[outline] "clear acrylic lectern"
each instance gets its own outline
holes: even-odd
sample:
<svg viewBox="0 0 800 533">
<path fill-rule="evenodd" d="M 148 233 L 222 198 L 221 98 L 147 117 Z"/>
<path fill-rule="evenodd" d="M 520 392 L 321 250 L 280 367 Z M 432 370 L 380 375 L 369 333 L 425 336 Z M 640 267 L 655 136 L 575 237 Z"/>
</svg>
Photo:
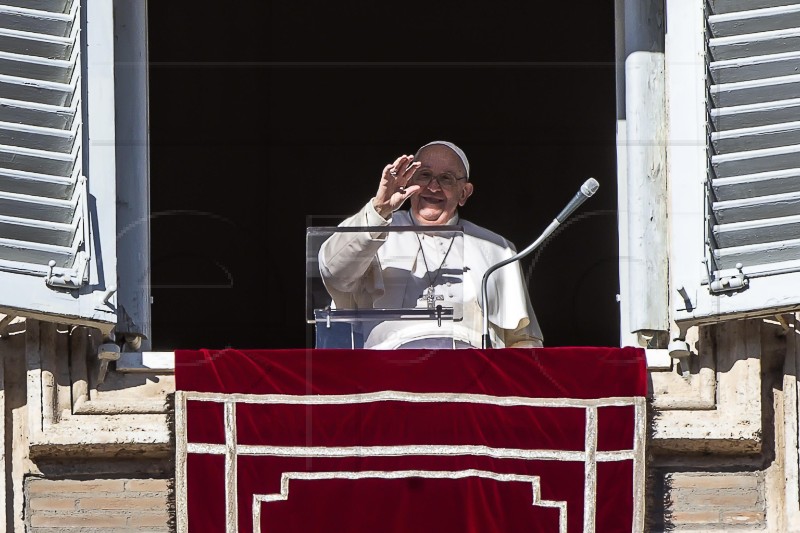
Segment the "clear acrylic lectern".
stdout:
<svg viewBox="0 0 800 533">
<path fill-rule="evenodd" d="M 421 339 L 435 339 L 444 344 L 453 339 L 453 327 L 463 319 L 464 238 L 462 226 L 382 226 L 378 227 L 309 227 L 306 236 L 306 321 L 315 328 L 315 348 L 365 348 L 388 349 L 401 348 Z"/>
</svg>

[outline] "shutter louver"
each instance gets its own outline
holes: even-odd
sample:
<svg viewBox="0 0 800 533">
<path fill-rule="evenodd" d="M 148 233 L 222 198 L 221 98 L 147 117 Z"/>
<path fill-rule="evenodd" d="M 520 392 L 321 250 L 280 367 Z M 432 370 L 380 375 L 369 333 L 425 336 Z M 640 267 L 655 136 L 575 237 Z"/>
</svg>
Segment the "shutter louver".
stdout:
<svg viewBox="0 0 800 533">
<path fill-rule="evenodd" d="M 0 269 L 41 275 L 53 287 L 78 288 L 85 283 L 88 250 L 87 189 L 81 170 L 80 5 L 79 0 L 0 0 Z"/>
<path fill-rule="evenodd" d="M 711 0 L 707 5 L 707 46 L 710 173 L 708 192 L 708 257 L 712 281 L 722 277 L 740 264 L 746 277 L 755 277 L 800 270 L 800 3 L 783 0 Z"/>
<path fill-rule="evenodd" d="M 7 321 L 19 316 L 60 323 L 88 325 L 109 333 L 117 321 L 116 164 L 114 4 L 111 0 L 0 0 L 0 287 L 0 312 Z"/>
</svg>

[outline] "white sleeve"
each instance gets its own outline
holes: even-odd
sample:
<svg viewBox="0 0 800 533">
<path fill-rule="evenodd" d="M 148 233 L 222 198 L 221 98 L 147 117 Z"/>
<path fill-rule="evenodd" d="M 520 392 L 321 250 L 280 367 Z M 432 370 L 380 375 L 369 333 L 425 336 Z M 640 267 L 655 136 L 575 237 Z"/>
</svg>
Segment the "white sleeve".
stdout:
<svg viewBox="0 0 800 533">
<path fill-rule="evenodd" d="M 543 337 L 530 298 L 527 285 L 520 265 L 517 261 L 502 267 L 494 272 L 489 279 L 490 283 L 487 289 L 489 293 L 489 321 L 495 326 L 495 330 L 502 338 L 506 347 L 542 347 Z M 504 260 L 516 254 L 512 246 L 504 250 Z"/>
<path fill-rule="evenodd" d="M 337 232 L 327 239 L 320 248 L 319 257 L 320 272 L 326 288 L 331 295 L 337 307 L 342 308 L 353 307 L 355 293 L 365 291 L 376 296 L 382 294 L 383 288 L 379 265 L 376 259 L 376 253 L 385 242 L 387 232 Z M 391 221 L 383 218 L 376 212 L 370 200 L 361 210 L 341 223 L 339 227 L 380 226 L 388 226 Z"/>
</svg>

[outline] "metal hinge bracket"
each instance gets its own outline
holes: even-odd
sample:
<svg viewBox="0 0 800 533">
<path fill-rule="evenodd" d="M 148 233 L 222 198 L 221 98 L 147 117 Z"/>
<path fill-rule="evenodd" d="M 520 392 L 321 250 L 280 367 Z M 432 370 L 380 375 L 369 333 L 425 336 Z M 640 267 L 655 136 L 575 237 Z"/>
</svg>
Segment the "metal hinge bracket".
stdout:
<svg viewBox="0 0 800 533">
<path fill-rule="evenodd" d="M 76 251 L 74 265 L 71 269 L 66 269 L 58 274 L 54 271 L 56 264 L 55 260 L 48 261 L 48 270 L 45 276 L 45 282 L 48 287 L 56 289 L 67 289 L 72 290 L 81 288 L 88 283 L 88 266 L 91 258 L 89 253 L 90 239 L 90 225 L 87 180 L 84 175 L 78 178 L 79 195 L 77 208 L 80 213 L 81 218 L 78 229 L 79 237 L 76 243 Z M 77 251 L 82 246 L 82 250 Z"/>
<path fill-rule="evenodd" d="M 720 270 L 713 273 L 708 268 L 708 262 L 704 260 L 707 269 L 709 290 L 711 294 L 718 294 L 736 292 L 744 290 L 749 287 L 749 280 L 743 271 L 743 266 L 740 262 L 735 265 L 735 269 Z"/>
</svg>

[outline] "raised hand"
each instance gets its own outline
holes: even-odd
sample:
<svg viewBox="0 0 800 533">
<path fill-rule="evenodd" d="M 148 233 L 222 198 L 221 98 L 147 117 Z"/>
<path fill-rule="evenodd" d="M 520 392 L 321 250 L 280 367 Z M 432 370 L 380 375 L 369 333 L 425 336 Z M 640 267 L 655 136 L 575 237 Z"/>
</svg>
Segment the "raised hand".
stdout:
<svg viewBox="0 0 800 533">
<path fill-rule="evenodd" d="M 372 204 L 376 210 L 383 218 L 387 218 L 409 198 L 421 190 L 421 185 L 408 185 L 414 173 L 420 166 L 420 162 L 413 162 L 413 155 L 403 155 L 384 167 L 379 187 Z"/>
</svg>

